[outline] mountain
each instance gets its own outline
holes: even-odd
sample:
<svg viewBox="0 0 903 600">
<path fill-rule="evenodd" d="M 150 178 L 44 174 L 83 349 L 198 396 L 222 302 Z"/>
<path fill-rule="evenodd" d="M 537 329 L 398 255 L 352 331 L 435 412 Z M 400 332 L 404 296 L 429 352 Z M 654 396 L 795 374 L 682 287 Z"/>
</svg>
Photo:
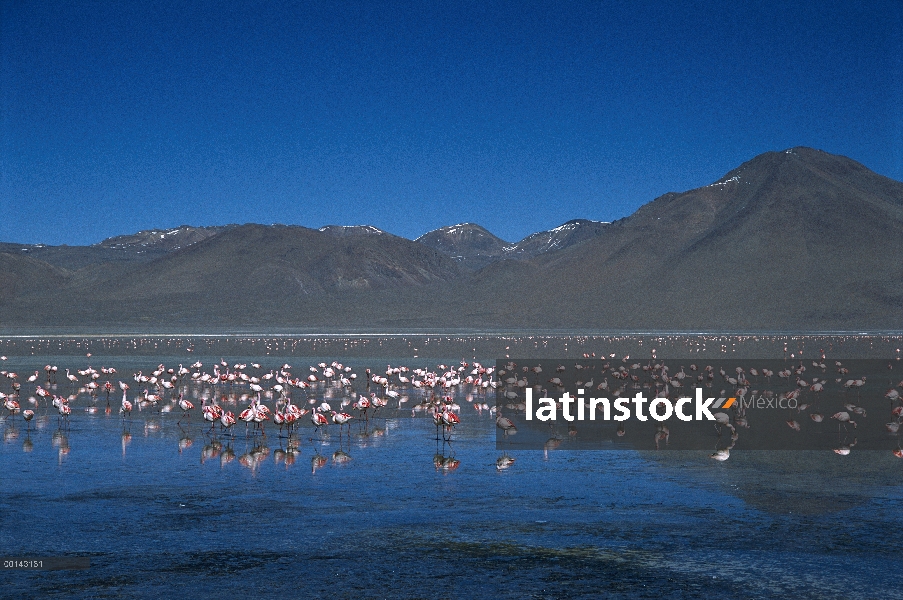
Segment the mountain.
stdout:
<svg viewBox="0 0 903 600">
<path fill-rule="evenodd" d="M 119 265 L 133 263 L 145 263 L 216 234 L 235 225 L 212 227 L 193 227 L 185 225 L 172 229 L 158 229 L 141 231 L 137 233 L 109 238 L 90 246 L 51 246 L 43 244 L 28 244 L 0 243 L 0 252 L 8 252 L 28 256 L 65 270 L 76 271 L 90 267 L 108 264 Z"/>
<path fill-rule="evenodd" d="M 0 243 L 0 252 L 6 252 L 30 257 L 47 263 L 59 268 L 71 271 L 75 271 L 86 267 L 104 264 L 146 262 L 161 256 L 166 251 L 152 251 L 144 253 L 140 253 L 131 249 L 105 248 L 97 246 L 52 246 L 41 244 L 28 244 Z"/>
<path fill-rule="evenodd" d="M 125 277 L 116 278 L 121 293 L 143 294 L 147 287 L 181 293 L 187 290 L 208 290 L 212 282 L 235 282 L 243 295 L 248 290 L 277 289 L 279 294 L 306 294 L 353 289 L 401 288 L 426 284 L 457 277 L 460 270 L 455 262 L 442 254 L 406 239 L 391 235 L 336 235 L 299 226 L 266 226 L 249 224 L 234 227 L 134 270 Z"/>
<path fill-rule="evenodd" d="M 613 224 L 602 237 L 544 259 L 541 271 L 568 283 L 569 295 L 563 298 L 539 291 L 532 299 L 533 304 L 549 306 L 554 296 L 558 309 L 603 328 L 715 329 L 756 330 L 899 328 L 903 314 L 903 184 L 878 175 L 853 160 L 808 148 L 794 148 L 781 152 L 769 152 L 752 159 L 708 186 L 682 193 L 669 193 L 640 208 L 636 213 Z"/>
<path fill-rule="evenodd" d="M 26 254 L 7 252 L 0 252 L 0 299 L 5 300 L 21 299 L 26 301 L 33 296 L 47 293 L 65 287 L 68 283 L 68 276 L 66 272 L 43 261 L 37 260 Z"/>
<path fill-rule="evenodd" d="M 550 230 L 534 233 L 517 243 L 509 253 L 511 257 L 520 256 L 532 257 L 549 252 L 561 250 L 588 240 L 596 238 L 604 233 L 609 223 L 584 219 L 574 219 Z"/>
<path fill-rule="evenodd" d="M 219 330 L 241 328 L 397 329 L 418 328 L 721 331 L 897 330 L 903 319 L 903 183 L 880 176 L 850 159 L 805 147 L 759 155 L 703 188 L 663 195 L 614 223 L 574 220 L 511 245 L 472 223 L 440 228 L 412 241 L 366 226 L 327 226 L 317 230 L 296 226 L 233 225 L 220 228 L 176 228 L 113 238 L 93 247 L 0 244 L 0 327 L 7 329 L 45 326 L 112 330 L 169 328 Z"/>
<path fill-rule="evenodd" d="M 416 241 L 445 254 L 456 260 L 468 269 L 476 270 L 505 257 L 512 245 L 497 237 L 481 226 L 471 223 L 463 223 L 433 230 L 417 238 Z"/>
<path fill-rule="evenodd" d="M 495 236 L 484 228 L 472 223 L 464 223 L 440 228 L 429 232 L 415 240 L 448 255 L 470 270 L 478 270 L 492 263 L 505 259 L 524 260 L 538 255 L 563 249 L 601 235 L 608 223 L 583 219 L 574 219 L 548 231 L 543 231 L 532 234 L 517 243 L 509 243 Z"/>
<path fill-rule="evenodd" d="M 381 235 L 386 233 L 373 226 L 367 225 L 344 226 L 342 225 L 328 225 L 318 229 L 318 231 L 332 235 L 343 237 L 347 236 L 370 235 Z"/>
<path fill-rule="evenodd" d="M 133 250 L 140 253 L 160 251 L 165 252 L 171 252 L 198 242 L 237 225 L 198 227 L 183 225 L 176 228 L 164 230 L 160 229 L 144 230 L 135 234 L 123 235 L 106 239 L 93 246 L 104 248 Z"/>
<path fill-rule="evenodd" d="M 95 327 L 112 323 L 131 326 L 156 323 L 171 326 L 233 327 L 235 323 L 323 325 L 340 313 L 358 321 L 396 303 L 417 287 L 438 285 L 459 278 L 461 271 L 455 260 L 410 240 L 391 235 L 336 235 L 298 226 L 250 225 L 232 226 L 202 240 L 166 254 L 150 262 L 133 264 L 126 268 L 101 267 L 70 274 L 65 294 L 32 302 L 29 308 L 39 322 L 60 325 L 79 319 Z"/>
</svg>

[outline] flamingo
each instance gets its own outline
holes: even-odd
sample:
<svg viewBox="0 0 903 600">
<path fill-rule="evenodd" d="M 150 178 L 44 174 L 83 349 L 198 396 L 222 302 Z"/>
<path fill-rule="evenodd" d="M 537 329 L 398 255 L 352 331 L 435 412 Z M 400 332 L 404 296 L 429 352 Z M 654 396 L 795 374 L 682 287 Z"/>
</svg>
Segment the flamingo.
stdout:
<svg viewBox="0 0 903 600">
<path fill-rule="evenodd" d="M 273 413 L 273 420 L 275 424 L 279 426 L 280 438 L 282 431 L 286 424 L 286 415 L 284 411 L 277 411 Z"/>
<path fill-rule="evenodd" d="M 721 435 L 721 426 L 723 425 L 727 427 L 731 430 L 732 434 L 737 432 L 734 427 L 730 422 L 730 418 L 729 415 L 723 412 L 717 412 L 713 414 L 716 423 L 715 426 L 716 430 L 719 436 Z"/>
<path fill-rule="evenodd" d="M 71 413 L 71 407 L 67 403 L 66 399 L 61 397 L 57 397 L 54 401 L 56 406 L 59 414 L 59 419 L 65 418 L 68 425 L 68 419 Z"/>
<path fill-rule="evenodd" d="M 454 413 L 449 410 L 446 410 L 441 413 L 441 418 L 446 431 L 448 436 L 448 440 L 450 441 L 452 432 L 454 427 L 460 422 L 458 415 Z"/>
<path fill-rule="evenodd" d="M 34 411 L 29 409 L 25 409 L 22 414 L 25 421 L 26 421 L 28 430 L 30 429 L 30 423 L 34 416 Z"/>
<path fill-rule="evenodd" d="M 517 429 L 513 422 L 508 417 L 499 416 L 496 421 L 497 427 L 503 431 L 505 436 L 507 437 L 510 431 L 516 433 Z"/>
<path fill-rule="evenodd" d="M 264 405 L 257 403 L 254 408 L 253 418 L 254 423 L 260 428 L 265 437 L 265 433 L 264 422 L 270 418 L 270 410 Z"/>
<path fill-rule="evenodd" d="M 190 412 L 195 406 L 189 401 L 183 398 L 182 394 L 179 395 L 178 404 L 179 408 L 183 411 L 182 415 L 177 423 L 177 424 L 181 422 L 182 418 L 186 418 L 190 419 Z"/>
<path fill-rule="evenodd" d="M 18 412 L 20 407 L 18 402 L 7 397 L 4 401 L 4 406 L 7 410 L 9 415 L 14 414 L 12 413 Z"/>
<path fill-rule="evenodd" d="M 219 420 L 223 413 L 222 409 L 215 404 L 207 405 L 205 404 L 202 408 L 203 419 L 211 423 L 210 431 L 212 431 L 217 421 Z"/>
<path fill-rule="evenodd" d="M 125 391 L 123 397 L 121 403 L 120 413 L 124 419 L 126 414 L 131 415 L 131 411 L 133 406 L 131 402 L 127 400 Z"/>
<path fill-rule="evenodd" d="M 291 402 L 291 398 L 287 398 L 287 402 L 284 411 L 287 414 L 292 414 L 296 419 L 304 415 L 305 411 L 296 405 Z"/>
<path fill-rule="evenodd" d="M 319 432 L 320 428 L 328 425 L 328 421 L 326 417 L 315 409 L 311 413 L 311 420 L 315 427 L 315 431 Z"/>
<path fill-rule="evenodd" d="M 331 411 L 331 414 L 333 423 L 339 425 L 340 433 L 341 437 L 342 427 L 343 426 L 348 424 L 349 434 L 350 437 L 350 422 L 353 416 L 347 413 L 341 412 Z"/>
<path fill-rule="evenodd" d="M 837 427 L 840 428 L 840 424 L 848 422 L 850 423 L 856 428 L 857 426 L 855 421 L 851 420 L 849 413 L 841 411 L 834 414 L 831 418 L 835 419 L 839 422 Z"/>
<path fill-rule="evenodd" d="M 236 420 L 233 412 L 229 411 L 223 413 L 220 417 L 220 422 L 223 429 L 228 430 L 236 423 Z"/>
<path fill-rule="evenodd" d="M 254 421 L 254 411 L 253 404 L 240 413 L 238 418 L 246 423 L 246 436 L 248 432 L 248 427 L 250 423 Z"/>
<path fill-rule="evenodd" d="M 442 417 L 440 412 L 437 407 L 434 411 L 432 416 L 436 430 L 436 439 L 438 443 L 439 437 L 439 428 L 443 425 Z"/>
<path fill-rule="evenodd" d="M 291 398 L 287 398 L 287 402 L 283 410 L 284 418 L 289 430 L 289 436 L 292 436 L 296 421 L 305 414 L 307 411 L 298 407 L 298 406 L 291 403 Z"/>
<path fill-rule="evenodd" d="M 352 405 L 352 408 L 361 412 L 366 420 L 368 421 L 367 412 L 371 405 L 370 399 L 360 394 L 359 400 Z"/>
<path fill-rule="evenodd" d="M 845 404 L 844 407 L 849 411 L 856 414 L 866 417 L 866 410 L 861 407 L 851 404 Z"/>
<path fill-rule="evenodd" d="M 388 402 L 385 398 L 381 398 L 377 397 L 375 393 L 371 393 L 371 404 L 374 408 L 374 419 L 376 416 L 376 414 L 380 408 L 383 408 L 387 406 Z M 397 392 L 387 392 L 392 395 L 394 393 L 397 397 Z"/>
<path fill-rule="evenodd" d="M 149 394 L 148 389 L 144 389 L 144 401 L 149 404 L 156 405 L 160 401 L 160 397 L 155 394 Z"/>
<path fill-rule="evenodd" d="M 295 423 L 298 417 L 295 413 L 283 411 L 283 419 L 286 427 L 288 431 L 288 435 L 290 438 L 293 432 Z"/>
<path fill-rule="evenodd" d="M 106 381 L 103 386 L 104 391 L 105 389 L 107 403 L 109 406 L 109 396 L 112 390 L 113 390 L 113 386 L 111 382 L 110 381 Z"/>
</svg>

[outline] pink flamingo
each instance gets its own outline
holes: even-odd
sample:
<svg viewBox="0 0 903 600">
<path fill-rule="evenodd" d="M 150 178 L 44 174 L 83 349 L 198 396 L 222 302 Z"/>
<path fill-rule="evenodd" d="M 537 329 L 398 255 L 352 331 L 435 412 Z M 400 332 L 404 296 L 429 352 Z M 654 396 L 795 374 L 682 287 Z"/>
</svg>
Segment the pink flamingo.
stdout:
<svg viewBox="0 0 903 600">
<path fill-rule="evenodd" d="M 273 415 L 273 420 L 275 424 L 279 426 L 280 438 L 283 429 L 286 424 L 286 414 L 281 411 L 276 411 Z"/>
<path fill-rule="evenodd" d="M 208 405 L 204 404 L 202 407 L 202 415 L 204 420 L 211 423 L 210 431 L 212 431 L 217 421 L 219 420 L 223 413 L 222 408 L 215 404 Z"/>
<path fill-rule="evenodd" d="M 247 408 L 240 413 L 238 418 L 246 423 L 246 437 L 248 433 L 248 427 L 250 423 L 254 421 L 254 410 L 252 405 Z"/>
<path fill-rule="evenodd" d="M 253 420 L 257 426 L 261 429 L 265 436 L 265 431 L 263 423 L 270 418 L 270 411 L 266 405 L 260 404 L 259 397 L 255 402 L 253 412 Z"/>
<path fill-rule="evenodd" d="M 454 413 L 449 410 L 446 410 L 441 413 L 441 418 L 449 441 L 451 440 L 451 436 L 454 428 L 460 421 L 458 415 Z"/>
<path fill-rule="evenodd" d="M 288 436 L 291 437 L 294 429 L 295 423 L 298 417 L 295 413 L 283 411 L 283 418 L 288 431 Z"/>
<path fill-rule="evenodd" d="M 222 428 L 228 431 L 236 422 L 236 420 L 233 412 L 229 411 L 223 413 L 220 417 L 220 421 Z"/>
<path fill-rule="evenodd" d="M 311 420 L 315 428 L 315 432 L 319 432 L 320 428 L 328 425 L 328 421 L 325 415 L 319 412 L 316 409 L 311 412 Z"/>
<path fill-rule="evenodd" d="M 177 423 L 178 425 L 184 417 L 190 419 L 190 412 L 195 406 L 189 401 L 183 398 L 182 394 L 179 395 L 178 404 L 179 408 L 184 412 Z"/>
<path fill-rule="evenodd" d="M 4 401 L 4 406 L 7 410 L 10 415 L 16 412 L 18 412 L 20 407 L 18 402 L 7 397 Z"/>
<path fill-rule="evenodd" d="M 850 417 L 849 413 L 841 411 L 834 414 L 831 418 L 835 419 L 839 422 L 838 427 L 840 428 L 841 424 L 848 422 L 856 428 L 857 426 L 855 422 Z"/>
<path fill-rule="evenodd" d="M 148 389 L 144 389 L 144 402 L 152 405 L 156 406 L 160 399 L 159 395 L 153 394 L 149 394 Z"/>
<path fill-rule="evenodd" d="M 501 429 L 506 437 L 508 436 L 509 432 L 516 432 L 517 431 L 516 427 L 512 421 L 508 417 L 499 416 L 496 421 L 497 428 Z"/>
<path fill-rule="evenodd" d="M 343 425 L 348 425 L 349 435 L 350 437 L 350 422 L 353 418 L 353 416 L 349 414 L 341 412 L 331 411 L 331 414 L 333 423 L 339 425 L 340 433 L 340 437 L 341 435 Z"/>
<path fill-rule="evenodd" d="M 124 391 L 123 397 L 121 403 L 120 414 L 124 419 L 126 414 L 130 416 L 133 406 L 131 402 L 127 400 Z"/>
<path fill-rule="evenodd" d="M 439 430 L 443 423 L 441 412 L 437 408 L 433 412 L 432 416 L 436 430 L 436 440 L 438 443 L 439 437 Z"/>
<path fill-rule="evenodd" d="M 54 397 L 54 404 L 57 408 L 59 415 L 59 420 L 65 419 L 68 425 L 68 420 L 71 413 L 71 408 L 68 404 L 67 399 L 60 396 L 56 396 L 58 397 Z"/>
<path fill-rule="evenodd" d="M 352 405 L 352 408 L 361 412 L 366 420 L 368 420 L 367 412 L 371 406 L 371 400 L 363 395 L 360 395 L 359 400 Z"/>
</svg>

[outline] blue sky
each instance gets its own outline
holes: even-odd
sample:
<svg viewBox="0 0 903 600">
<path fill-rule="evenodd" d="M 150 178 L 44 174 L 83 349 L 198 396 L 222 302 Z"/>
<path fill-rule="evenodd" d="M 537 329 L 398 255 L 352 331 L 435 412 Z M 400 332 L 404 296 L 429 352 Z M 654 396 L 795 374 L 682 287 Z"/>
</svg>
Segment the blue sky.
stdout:
<svg viewBox="0 0 903 600">
<path fill-rule="evenodd" d="M 903 2 L 798 2 L 209 2 L 0 2 L 0 241 L 75 245 L 148 228 L 235 223 L 370 224 L 410 239 L 441 226 L 472 220 L 511 242 L 574 218 L 616 220 L 663 193 L 704 186 L 761 152 L 803 145 L 850 157 L 881 174 L 903 181 Z"/>
</svg>

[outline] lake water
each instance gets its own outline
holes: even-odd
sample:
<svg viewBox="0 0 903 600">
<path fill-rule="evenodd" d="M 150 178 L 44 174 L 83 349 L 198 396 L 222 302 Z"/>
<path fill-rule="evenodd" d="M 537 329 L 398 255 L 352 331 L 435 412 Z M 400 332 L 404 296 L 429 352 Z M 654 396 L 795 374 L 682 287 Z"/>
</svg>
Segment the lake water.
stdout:
<svg viewBox="0 0 903 600">
<path fill-rule="evenodd" d="M 449 444 L 440 440 L 428 412 L 411 410 L 429 394 L 406 387 L 401 411 L 395 400 L 367 424 L 355 421 L 346 435 L 329 425 L 325 434 L 316 433 L 305 416 L 295 440 L 284 439 L 270 422 L 265 437 L 236 424 L 233 436 L 209 432 L 198 411 L 179 425 L 180 410 L 137 409 L 125 421 L 117 414 L 121 393 L 112 393 L 108 415 L 104 393 L 94 398 L 68 383 L 62 371 L 105 366 L 119 370 L 112 378 L 129 382 L 131 400 L 139 389 L 131 373 L 200 360 L 206 372 L 223 357 L 230 364 L 260 362 L 264 373 L 287 362 L 299 376 L 323 359 L 343 361 L 359 374 L 356 392 L 364 392 L 363 367 L 384 371 L 386 364 L 431 368 L 474 357 L 491 366 L 506 346 L 513 357 L 537 342 L 533 337 L 483 340 L 454 336 L 425 352 L 424 338 L 368 340 L 285 341 L 262 352 L 222 355 L 217 351 L 249 344 L 234 338 L 215 339 L 209 352 L 208 338 L 146 338 L 130 347 L 125 338 L 9 338 L 3 342 L 4 370 L 16 370 L 23 385 L 20 400 L 25 409 L 48 363 L 60 366 L 55 394 L 75 394 L 68 426 L 43 402 L 28 430 L 21 415 L 4 415 L 0 428 L 0 553 L 9 556 L 87 556 L 92 566 L 84 570 L 0 573 L 0 598 L 88 598 L 227 597 L 434 598 L 438 597 L 547 598 L 902 598 L 903 462 L 888 452 L 736 452 L 725 463 L 711 460 L 708 452 L 579 451 L 567 450 L 511 452 L 514 463 L 500 469 L 494 416 L 472 405 L 493 401 L 465 384 L 453 391 L 462 415 Z M 702 340 L 695 338 L 600 337 L 539 339 L 533 350 L 550 358 L 597 353 L 648 353 L 649 343 L 667 350 L 720 358 L 726 353 L 780 356 L 789 338 Z M 897 358 L 898 337 L 793 338 L 789 354 L 842 347 L 844 357 Z M 248 387 L 181 386 L 187 398 L 210 394 L 236 412 L 248 405 Z M 335 408 L 348 393 L 322 384 L 308 392 L 292 391 L 295 403 L 328 400 Z M 23 382 L 37 368 L 40 376 L 35 385 Z M 0 391 L 11 391 L 4 378 Z"/>
</svg>

